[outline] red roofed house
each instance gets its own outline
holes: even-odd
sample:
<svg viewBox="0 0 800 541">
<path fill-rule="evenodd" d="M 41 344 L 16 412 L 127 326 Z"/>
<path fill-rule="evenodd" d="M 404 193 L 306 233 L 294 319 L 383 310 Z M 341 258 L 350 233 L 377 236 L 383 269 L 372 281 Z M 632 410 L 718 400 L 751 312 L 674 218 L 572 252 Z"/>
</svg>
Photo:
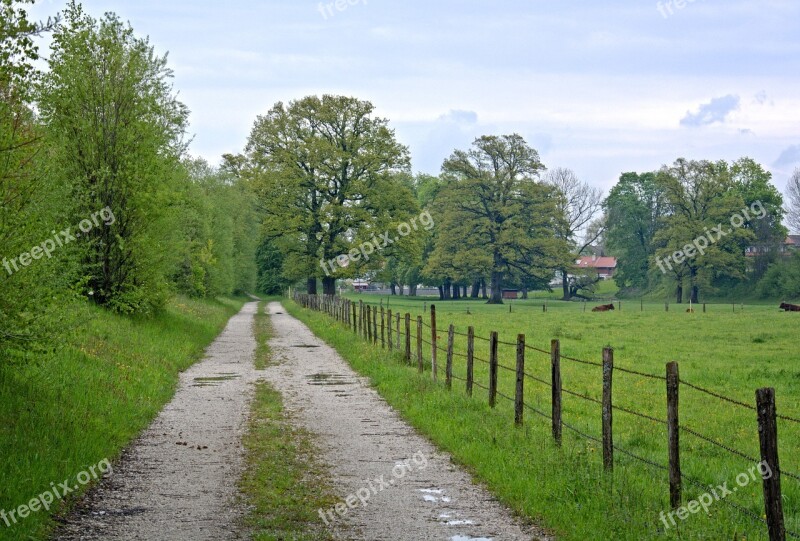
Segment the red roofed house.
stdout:
<svg viewBox="0 0 800 541">
<path fill-rule="evenodd" d="M 614 257 L 590 255 L 592 256 L 581 256 L 576 262 L 576 266 L 579 268 L 584 269 L 588 268 L 595 269 L 601 279 L 607 279 L 613 276 L 617 263 L 617 259 Z"/>
</svg>

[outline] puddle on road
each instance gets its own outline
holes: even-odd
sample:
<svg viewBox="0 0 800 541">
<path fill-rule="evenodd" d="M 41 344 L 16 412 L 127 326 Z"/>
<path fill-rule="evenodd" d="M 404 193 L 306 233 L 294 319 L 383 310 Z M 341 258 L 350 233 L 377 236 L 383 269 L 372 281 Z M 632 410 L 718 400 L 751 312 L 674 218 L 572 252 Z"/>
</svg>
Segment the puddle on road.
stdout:
<svg viewBox="0 0 800 541">
<path fill-rule="evenodd" d="M 451 502 L 451 498 L 446 496 L 441 495 L 445 493 L 443 489 L 418 489 L 423 495 L 424 501 L 429 502 L 435 503 L 440 501 L 444 503 L 448 503 Z"/>
<path fill-rule="evenodd" d="M 221 373 L 215 376 L 201 377 L 197 377 L 193 379 L 195 383 L 191 386 L 198 387 L 218 386 L 221 382 L 235 379 L 241 377 L 241 374 L 229 373 Z"/>
<path fill-rule="evenodd" d="M 310 381 L 306 382 L 310 385 L 335 386 L 350 384 L 354 384 L 358 382 L 352 377 L 338 374 L 320 373 L 305 376 Z M 336 390 L 339 392 L 344 392 L 343 388 L 342 390 Z"/>
</svg>

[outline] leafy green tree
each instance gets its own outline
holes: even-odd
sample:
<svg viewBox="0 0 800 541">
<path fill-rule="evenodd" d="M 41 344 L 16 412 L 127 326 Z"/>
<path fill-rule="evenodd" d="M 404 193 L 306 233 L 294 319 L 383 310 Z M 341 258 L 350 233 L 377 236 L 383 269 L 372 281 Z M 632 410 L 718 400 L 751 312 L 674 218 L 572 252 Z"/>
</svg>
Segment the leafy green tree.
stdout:
<svg viewBox="0 0 800 541">
<path fill-rule="evenodd" d="M 426 268 L 427 274 L 469 279 L 477 274 L 491 276 L 490 304 L 502 304 L 502 288 L 511 276 L 546 279 L 570 257 L 567 243 L 555 236 L 560 219 L 555 204 L 556 194 L 553 188 L 538 181 L 539 172 L 544 169 L 537 152 L 526 144 L 521 136 L 515 134 L 503 136 L 484 136 L 476 139 L 469 151 L 457 150 L 444 163 L 442 169 L 446 185 L 439 196 L 441 207 L 435 247 Z"/>
<path fill-rule="evenodd" d="M 754 283 L 763 276 L 770 264 L 776 261 L 779 256 L 779 251 L 788 232 L 782 223 L 784 218 L 783 196 L 771 181 L 773 175 L 752 159 L 744 157 L 730 165 L 730 173 L 734 188 L 742 198 L 745 209 L 755 208 L 764 212 L 747 216 L 743 227 L 754 233 L 753 242 L 743 242 L 740 249 L 753 251 L 751 269 L 751 279 Z"/>
<path fill-rule="evenodd" d="M 136 37 L 131 27 L 122 23 L 116 15 L 109 13 L 98 21 L 84 13 L 80 5 L 71 1 L 64 12 L 64 19 L 54 33 L 48 73 L 43 77 L 39 99 L 41 114 L 48 127 L 55 167 L 54 174 L 73 191 L 73 218 L 80 220 L 107 207 L 114 214 L 113 223 L 88 230 L 81 239 L 83 248 L 80 260 L 83 290 L 97 302 L 121 312 L 149 312 L 161 306 L 168 295 L 167 278 L 174 264 L 174 247 L 164 240 L 173 238 L 174 216 L 170 215 L 170 202 L 180 170 L 179 158 L 185 149 L 183 138 L 188 116 L 187 108 L 176 99 L 169 82 L 171 75 L 165 57 L 157 56 L 147 40 Z"/>
<path fill-rule="evenodd" d="M 736 189 L 727 163 L 679 159 L 670 167 L 665 167 L 656 175 L 656 181 L 663 190 L 670 207 L 670 213 L 663 219 L 663 227 L 657 231 L 654 240 L 657 246 L 655 266 L 675 272 L 684 267 L 689 281 L 691 302 L 698 303 L 701 284 L 709 287 L 713 279 L 719 276 L 743 277 L 746 265 L 742 247 L 754 239 L 755 235 L 745 227 L 734 227 L 731 223 L 731 218 L 742 211 L 745 202 Z M 707 246 L 702 249 L 693 241 L 700 238 L 707 239 Z M 678 289 L 677 302 L 682 302 L 682 280 L 677 282 Z"/>
<path fill-rule="evenodd" d="M 669 207 L 663 188 L 656 181 L 656 173 L 647 173 L 639 174 L 631 172 L 622 174 L 618 182 L 611 190 L 604 203 L 607 227 L 605 232 L 606 244 L 609 253 L 617 257 L 617 266 L 614 276 L 614 280 L 620 288 L 646 289 L 649 284 L 648 271 L 655 253 L 654 237 Z"/>
<path fill-rule="evenodd" d="M 45 315 L 50 314 L 49 307 L 63 302 L 71 270 L 63 263 L 64 252 L 56 249 L 53 230 L 63 230 L 57 204 L 65 198 L 64 188 L 52 181 L 48 173 L 48 156 L 43 141 L 43 128 L 34 115 L 31 103 L 39 74 L 34 66 L 40 54 L 33 38 L 52 29 L 54 22 L 38 23 L 29 21 L 25 7 L 33 1 L 0 0 L 0 210 L 0 316 L 0 350 L 9 355 L 9 348 L 31 351 L 33 345 L 43 343 L 46 335 L 54 333 L 60 327 Z M 47 249 L 43 256 L 43 242 Z"/>
<path fill-rule="evenodd" d="M 338 268 L 326 272 L 323 265 L 409 218 L 414 197 L 398 173 L 407 173 L 409 166 L 408 149 L 397 142 L 387 120 L 373 116 L 373 104 L 350 97 L 325 95 L 321 97 L 311 96 L 287 104 L 278 103 L 265 115 L 256 120 L 247 145 L 248 162 L 265 214 L 265 235 L 276 248 L 285 252 L 284 275 L 293 279 L 306 278 L 308 291 L 315 294 L 317 278 L 322 278 L 324 294 L 336 294 L 335 279 L 347 273 Z"/>
</svg>

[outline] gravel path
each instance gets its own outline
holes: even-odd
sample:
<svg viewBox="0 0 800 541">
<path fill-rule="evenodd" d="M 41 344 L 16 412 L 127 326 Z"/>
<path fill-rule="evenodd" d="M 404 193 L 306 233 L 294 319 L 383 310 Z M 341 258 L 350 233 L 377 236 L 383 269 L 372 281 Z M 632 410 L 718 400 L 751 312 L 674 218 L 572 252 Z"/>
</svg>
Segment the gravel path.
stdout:
<svg viewBox="0 0 800 541">
<path fill-rule="evenodd" d="M 243 511 L 237 501 L 236 483 L 241 474 L 243 462 L 242 436 L 245 429 L 254 382 L 258 377 L 253 364 L 255 345 L 252 324 L 258 303 L 250 302 L 230 320 L 226 328 L 207 350 L 205 358 L 180 375 L 180 384 L 175 396 L 150 426 L 125 453 L 111 476 L 89 494 L 54 537 L 58 540 L 218 540 L 243 538 L 235 530 Z"/>
<path fill-rule="evenodd" d="M 485 490 L 472 482 L 470 476 L 452 464 L 449 455 L 439 451 L 410 427 L 335 351 L 319 339 L 302 323 L 285 313 L 280 304 L 271 302 L 269 309 L 275 336 L 270 343 L 273 353 L 280 363 L 267 369 L 266 377 L 283 395 L 286 406 L 296 419 L 314 434 L 334 477 L 334 483 L 342 499 L 335 509 L 322 510 L 320 519 L 331 524 L 341 539 L 386 540 L 398 541 L 442 540 L 459 541 L 548 539 L 542 532 L 524 525 L 516 519 Z"/>
</svg>

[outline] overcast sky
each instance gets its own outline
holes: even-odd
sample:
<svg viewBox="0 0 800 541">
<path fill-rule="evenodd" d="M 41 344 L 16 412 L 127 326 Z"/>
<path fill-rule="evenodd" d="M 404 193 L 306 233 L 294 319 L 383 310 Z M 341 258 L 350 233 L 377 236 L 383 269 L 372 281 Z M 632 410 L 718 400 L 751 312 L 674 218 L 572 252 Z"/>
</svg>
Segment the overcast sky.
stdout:
<svg viewBox="0 0 800 541">
<path fill-rule="evenodd" d="M 550 0 L 339 0 L 340 4 L 299 0 L 263 1 L 223 0 L 85 0 L 85 9 L 95 17 L 112 10 L 129 21 L 140 36 L 148 35 L 160 53 L 168 52 L 176 89 L 191 111 L 192 152 L 216 164 L 223 153 L 241 153 L 256 115 L 266 112 L 274 103 L 322 93 L 347 94 L 373 102 L 379 115 L 389 119 L 400 141 L 411 148 L 414 171 L 438 173 L 441 163 L 455 148 L 466 148 L 477 135 L 519 133 L 539 152 L 546 167 L 569 167 L 590 183 L 608 190 L 624 171 L 651 171 L 680 157 L 731 160 L 750 155 L 773 172 L 775 184 L 783 191 L 790 172 L 800 165 L 800 3 L 796 0 L 671 0 L 554 1 Z M 40 18 L 63 8 L 63 1 L 42 0 L 32 12 Z"/>
</svg>

